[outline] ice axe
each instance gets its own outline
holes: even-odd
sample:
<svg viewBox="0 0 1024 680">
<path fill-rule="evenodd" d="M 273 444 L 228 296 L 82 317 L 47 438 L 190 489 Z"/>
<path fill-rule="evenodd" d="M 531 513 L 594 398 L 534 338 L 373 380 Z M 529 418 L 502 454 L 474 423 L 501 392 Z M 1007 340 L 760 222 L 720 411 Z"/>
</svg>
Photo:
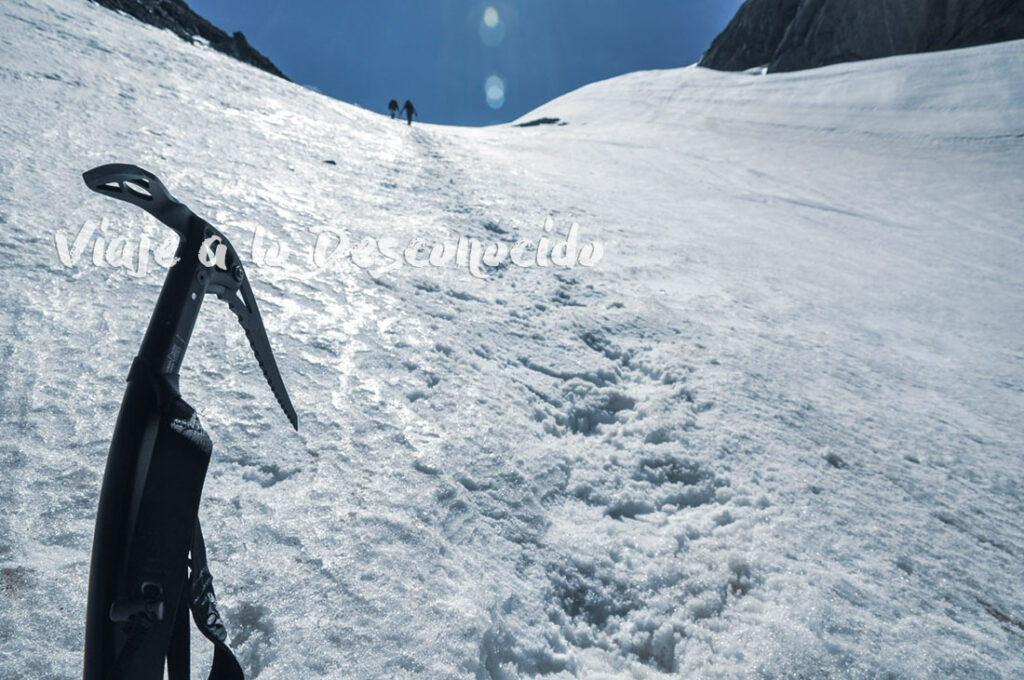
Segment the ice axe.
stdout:
<svg viewBox="0 0 1024 680">
<path fill-rule="evenodd" d="M 213 443 L 201 426 L 195 410 L 180 397 L 178 373 L 203 301 L 209 293 L 226 302 L 242 326 L 266 380 L 293 427 L 297 428 L 297 417 L 281 378 L 248 278 L 236 250 L 222 233 L 174 198 L 156 176 L 134 165 L 112 164 L 91 169 L 82 175 L 90 190 L 140 206 L 179 235 L 175 264 L 169 268 L 137 356 L 131 365 L 106 464 L 98 508 L 90 572 L 84 656 L 84 680 L 163 680 L 165 663 L 169 680 L 186 680 L 189 676 L 189 612 L 201 632 L 216 646 L 209 680 L 242 680 L 242 668 L 226 644 L 226 632 L 218 612 L 198 517 L 199 502 Z"/>
</svg>

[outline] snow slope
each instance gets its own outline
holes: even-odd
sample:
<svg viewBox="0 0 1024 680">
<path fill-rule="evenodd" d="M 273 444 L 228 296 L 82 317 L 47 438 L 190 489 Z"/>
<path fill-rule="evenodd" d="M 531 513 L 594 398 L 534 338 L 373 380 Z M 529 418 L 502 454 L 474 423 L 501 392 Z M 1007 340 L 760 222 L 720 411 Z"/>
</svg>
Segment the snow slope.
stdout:
<svg viewBox="0 0 1024 680">
<path fill-rule="evenodd" d="M 74 678 L 80 671 L 88 562 L 99 483 L 125 375 L 163 277 L 158 266 L 137 277 L 122 267 L 92 265 L 93 247 L 162 240 L 168 231 L 137 209 L 88 192 L 78 175 L 100 162 L 134 162 L 158 174 L 175 195 L 231 236 L 242 251 L 301 424 L 290 430 L 229 312 L 209 300 L 185 362 L 181 385 L 216 443 L 201 512 L 230 639 L 251 678 L 746 678 L 1015 678 L 1024 675 L 1024 544 L 1020 416 L 1024 403 L 1024 246 L 1024 43 L 1014 43 L 766 76 L 687 69 L 638 73 L 587 86 L 524 117 L 557 116 L 568 125 L 466 129 L 403 124 L 308 91 L 81 0 L 0 1 L 0 469 L 0 678 Z M 309 261 L 318 234 L 343 233 L 353 246 L 365 238 L 501 241 L 540 237 L 546 217 L 560 234 L 577 221 L 582 241 L 602 241 L 605 257 L 593 267 L 499 267 L 480 280 L 461 265 L 418 268 L 383 257 L 337 257 L 321 268 Z M 57 246 L 94 227 L 75 265 L 64 266 Z M 288 245 L 277 265 L 249 246 L 257 229 L 263 242 Z"/>
</svg>

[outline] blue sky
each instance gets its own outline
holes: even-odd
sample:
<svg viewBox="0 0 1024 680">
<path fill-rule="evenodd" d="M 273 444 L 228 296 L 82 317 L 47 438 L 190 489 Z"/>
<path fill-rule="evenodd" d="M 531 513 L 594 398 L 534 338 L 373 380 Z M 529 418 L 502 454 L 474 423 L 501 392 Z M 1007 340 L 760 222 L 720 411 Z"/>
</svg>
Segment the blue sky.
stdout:
<svg viewBox="0 0 1024 680">
<path fill-rule="evenodd" d="M 480 125 L 510 121 L 552 98 L 590 82 L 635 70 L 681 66 L 693 63 L 734 14 L 742 0 L 490 0 L 368 0 L 364 1 L 288 0 L 188 0 L 191 7 L 228 33 L 239 30 L 293 80 L 333 97 L 383 112 L 389 99 L 411 99 L 424 121 L 447 124 Z"/>
</svg>

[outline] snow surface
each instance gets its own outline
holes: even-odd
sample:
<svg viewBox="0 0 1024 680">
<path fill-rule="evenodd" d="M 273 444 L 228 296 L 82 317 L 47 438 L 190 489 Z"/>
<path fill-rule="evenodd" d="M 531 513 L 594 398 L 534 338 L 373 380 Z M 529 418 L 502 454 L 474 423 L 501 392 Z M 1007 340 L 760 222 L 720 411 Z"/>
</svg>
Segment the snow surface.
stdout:
<svg viewBox="0 0 1024 680">
<path fill-rule="evenodd" d="M 216 446 L 200 511 L 230 640 L 252 678 L 1018 678 L 1024 676 L 1024 545 L 1020 418 L 1024 405 L 1024 42 L 763 76 L 684 69 L 632 74 L 581 88 L 524 117 L 556 116 L 569 124 L 471 129 L 403 124 L 309 91 L 82 0 L 0 1 L 0 678 L 79 678 L 89 555 L 99 485 L 122 386 L 163 276 L 155 264 L 142 276 L 92 262 L 94 236 L 73 267 L 62 264 L 57 245 L 90 223 L 108 244 L 170 235 L 139 209 L 89 193 L 78 175 L 101 162 L 132 162 L 157 173 L 175 195 L 231 236 L 244 255 L 301 427 L 291 431 L 230 313 L 214 298 L 206 303 L 181 379 Z M 496 267 L 480 280 L 462 266 L 414 268 L 380 257 L 362 267 L 343 256 L 318 269 L 308 259 L 318 232 L 344 232 L 354 245 L 363 238 L 537 240 L 548 217 L 559 234 L 577 221 L 583 242 L 602 241 L 605 257 L 592 268 Z M 288 242 L 289 258 L 273 267 L 248 248 L 257 229 L 266 243 Z M 196 673 L 210 653 L 196 641 Z"/>
</svg>

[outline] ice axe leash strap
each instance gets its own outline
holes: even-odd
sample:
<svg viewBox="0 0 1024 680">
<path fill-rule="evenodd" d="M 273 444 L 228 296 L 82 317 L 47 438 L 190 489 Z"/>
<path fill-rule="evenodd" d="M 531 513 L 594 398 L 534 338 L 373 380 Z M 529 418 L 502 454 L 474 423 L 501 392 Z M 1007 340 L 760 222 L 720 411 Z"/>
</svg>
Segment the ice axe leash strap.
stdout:
<svg viewBox="0 0 1024 680">
<path fill-rule="evenodd" d="M 169 194 L 158 178 L 135 165 L 103 165 L 82 175 L 90 189 L 141 207 L 178 234 L 177 262 L 169 269 L 136 359 L 132 364 L 110 448 L 100 496 L 92 554 L 85 637 L 84 680 L 162 680 L 165 662 L 170 680 L 187 680 L 189 671 L 189 611 L 201 632 L 216 646 L 210 680 L 242 680 L 242 669 L 226 644 L 226 632 L 217 609 L 197 510 L 213 446 L 202 427 L 193 408 L 181 399 L 178 384 L 179 370 L 204 298 L 211 293 L 226 302 L 242 326 L 265 377 L 291 424 L 297 429 L 297 417 L 281 378 L 247 275 L 229 239 Z"/>
</svg>

